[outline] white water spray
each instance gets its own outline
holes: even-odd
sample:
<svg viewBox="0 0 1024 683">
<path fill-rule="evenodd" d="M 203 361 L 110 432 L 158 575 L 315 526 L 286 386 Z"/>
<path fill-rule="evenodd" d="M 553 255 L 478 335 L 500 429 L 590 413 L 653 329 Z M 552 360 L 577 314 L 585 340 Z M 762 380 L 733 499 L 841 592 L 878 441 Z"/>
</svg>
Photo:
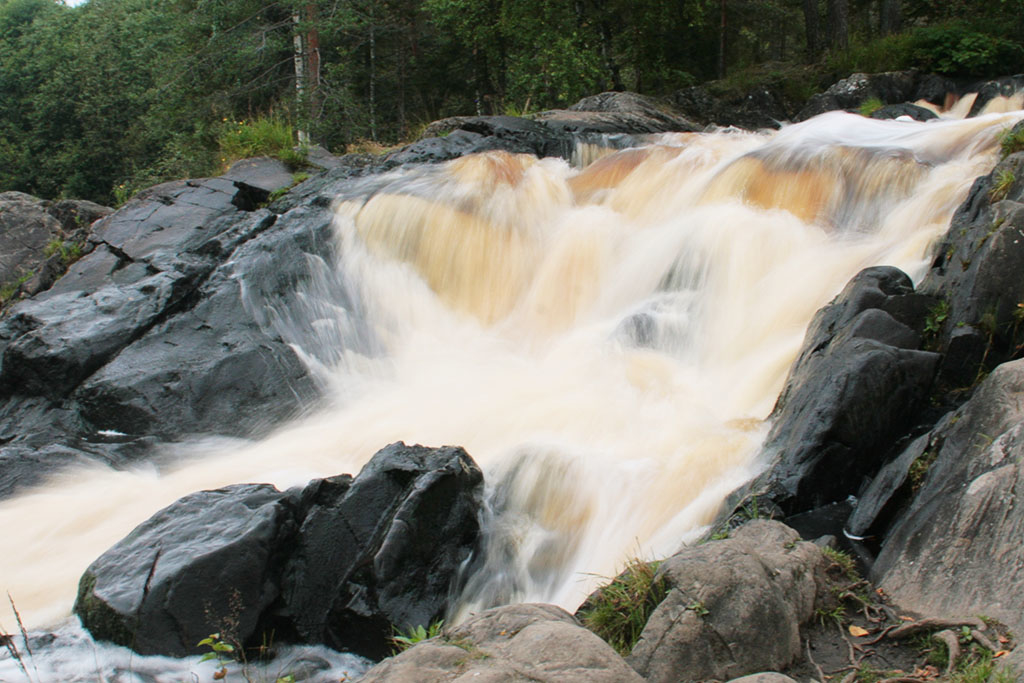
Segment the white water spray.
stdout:
<svg viewBox="0 0 1024 683">
<path fill-rule="evenodd" d="M 0 587 L 10 592 L 29 628 L 51 626 L 68 616 L 80 575 L 91 561 L 158 509 L 191 491 L 250 480 L 288 487 L 318 476 L 357 471 L 376 450 L 391 442 L 463 445 L 484 469 L 494 514 L 486 579 L 472 581 L 463 609 L 522 600 L 554 602 L 572 610 L 603 577 L 613 576 L 631 556 L 662 557 L 702 531 L 726 493 L 755 474 L 764 425 L 810 319 L 859 269 L 876 264 L 895 264 L 917 278 L 974 178 L 992 168 L 999 135 L 1021 118 L 1020 113 L 996 114 L 963 121 L 892 122 L 834 112 L 772 134 L 728 132 L 658 136 L 645 146 L 609 154 L 580 170 L 558 160 L 495 153 L 397 172 L 375 182 L 374 194 L 338 205 L 339 262 L 315 267 L 303 297 L 314 313 L 267 312 L 328 387 L 324 409 L 259 443 L 219 442 L 183 446 L 190 456 L 171 471 L 75 471 L 0 505 L 6 549 L 0 558 Z M 341 276 L 356 289 L 371 343 L 353 343 L 353 325 L 324 293 Z M 293 323 L 313 316 L 315 335 Z"/>
</svg>

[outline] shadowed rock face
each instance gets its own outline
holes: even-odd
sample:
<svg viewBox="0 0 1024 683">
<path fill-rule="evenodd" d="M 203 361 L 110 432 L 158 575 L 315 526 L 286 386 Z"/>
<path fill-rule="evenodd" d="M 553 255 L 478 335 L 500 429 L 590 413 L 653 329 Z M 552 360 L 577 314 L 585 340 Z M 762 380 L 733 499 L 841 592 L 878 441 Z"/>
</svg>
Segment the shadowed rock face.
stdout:
<svg viewBox="0 0 1024 683">
<path fill-rule="evenodd" d="M 196 642 L 215 632 L 247 646 L 274 632 L 278 640 L 316 643 L 378 659 L 388 654 L 393 628 L 406 629 L 444 617 L 460 571 L 478 544 L 483 475 L 462 448 L 428 448 L 397 443 L 379 451 L 354 480 L 347 475 L 311 481 L 306 487 L 282 492 L 267 484 L 245 484 L 191 494 L 152 516 L 90 566 L 81 579 L 75 611 L 94 637 L 127 646 L 141 653 L 183 656 L 197 653 Z"/>
<path fill-rule="evenodd" d="M 860 272 L 830 304 L 818 312 L 809 326 L 801 352 L 795 362 L 772 415 L 773 425 L 764 445 L 766 454 L 774 460 L 769 470 L 746 488 L 752 494 L 765 496 L 789 515 L 841 500 L 857 490 L 864 477 L 872 476 L 884 463 L 883 456 L 894 440 L 912 428 L 929 391 L 940 356 L 920 349 L 920 330 L 931 299 L 915 294 L 909 277 L 893 267 L 874 267 Z"/>
</svg>

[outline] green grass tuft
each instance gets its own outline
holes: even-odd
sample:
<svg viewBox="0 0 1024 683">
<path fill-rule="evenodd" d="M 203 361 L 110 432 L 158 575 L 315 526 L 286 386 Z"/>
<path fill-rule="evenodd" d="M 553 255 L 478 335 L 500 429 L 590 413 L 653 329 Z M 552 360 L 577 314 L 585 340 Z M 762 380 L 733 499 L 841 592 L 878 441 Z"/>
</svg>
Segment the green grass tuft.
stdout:
<svg viewBox="0 0 1024 683">
<path fill-rule="evenodd" d="M 634 559 L 628 563 L 623 572 L 589 599 L 579 611 L 584 625 L 611 645 L 624 657 L 630 652 L 638 640 L 651 614 L 667 593 L 667 588 L 663 579 L 656 578 L 657 569 L 660 563 Z M 701 604 L 699 611 L 694 604 L 694 610 L 702 617 L 706 612 Z"/>
</svg>

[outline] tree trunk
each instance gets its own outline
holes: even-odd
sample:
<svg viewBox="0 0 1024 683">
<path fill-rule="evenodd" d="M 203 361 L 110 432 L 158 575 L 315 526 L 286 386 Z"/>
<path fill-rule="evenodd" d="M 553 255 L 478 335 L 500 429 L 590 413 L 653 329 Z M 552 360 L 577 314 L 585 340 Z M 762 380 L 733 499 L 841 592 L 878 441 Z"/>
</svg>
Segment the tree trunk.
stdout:
<svg viewBox="0 0 1024 683">
<path fill-rule="evenodd" d="M 297 106 L 301 111 L 307 100 L 307 77 L 305 65 L 305 50 L 303 33 L 298 29 L 301 23 L 301 16 L 297 10 L 293 15 L 294 32 L 293 39 L 293 57 Z M 308 130 L 304 129 L 300 123 L 296 132 L 299 144 L 308 144 L 309 140 Z"/>
<path fill-rule="evenodd" d="M 816 61 L 821 52 L 821 41 L 820 22 L 818 0 L 803 0 L 803 12 L 805 20 L 805 30 L 808 62 L 812 62 Z"/>
<path fill-rule="evenodd" d="M 847 49 L 849 44 L 849 29 L 848 25 L 849 15 L 849 7 L 848 0 L 828 0 L 829 20 L 830 48 L 834 51 L 842 51 Z"/>
<path fill-rule="evenodd" d="M 898 32 L 900 28 L 901 11 L 900 4 L 900 0 L 882 0 L 880 14 L 880 31 L 883 36 L 892 34 Z"/>
<path fill-rule="evenodd" d="M 726 57 L 725 53 L 726 49 L 727 7 L 727 0 L 720 0 L 720 24 L 718 53 L 717 70 L 717 77 L 722 80 L 726 75 Z"/>
</svg>

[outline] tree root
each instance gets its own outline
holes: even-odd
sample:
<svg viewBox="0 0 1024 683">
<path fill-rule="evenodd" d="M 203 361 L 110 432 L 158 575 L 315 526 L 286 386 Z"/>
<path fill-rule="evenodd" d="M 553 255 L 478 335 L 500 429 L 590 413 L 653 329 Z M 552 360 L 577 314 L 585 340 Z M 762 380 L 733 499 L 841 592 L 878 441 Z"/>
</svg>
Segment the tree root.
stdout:
<svg viewBox="0 0 1024 683">
<path fill-rule="evenodd" d="M 946 644 L 948 648 L 948 662 L 946 671 L 946 675 L 950 676 L 955 669 L 956 663 L 960 656 L 961 651 L 957 635 L 948 629 L 933 634 L 933 638 Z"/>
</svg>

